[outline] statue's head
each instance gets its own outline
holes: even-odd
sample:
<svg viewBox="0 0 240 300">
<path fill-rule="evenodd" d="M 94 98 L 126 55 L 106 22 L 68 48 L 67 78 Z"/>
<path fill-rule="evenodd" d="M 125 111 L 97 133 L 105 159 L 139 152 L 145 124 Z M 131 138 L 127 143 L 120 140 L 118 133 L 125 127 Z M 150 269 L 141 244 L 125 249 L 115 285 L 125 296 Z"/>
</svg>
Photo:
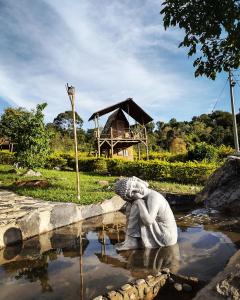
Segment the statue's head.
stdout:
<svg viewBox="0 0 240 300">
<path fill-rule="evenodd" d="M 148 190 L 148 183 L 134 176 L 127 178 L 123 178 L 117 181 L 115 185 L 115 191 L 119 196 L 125 200 L 130 202 L 144 197 L 146 194 Z"/>
</svg>

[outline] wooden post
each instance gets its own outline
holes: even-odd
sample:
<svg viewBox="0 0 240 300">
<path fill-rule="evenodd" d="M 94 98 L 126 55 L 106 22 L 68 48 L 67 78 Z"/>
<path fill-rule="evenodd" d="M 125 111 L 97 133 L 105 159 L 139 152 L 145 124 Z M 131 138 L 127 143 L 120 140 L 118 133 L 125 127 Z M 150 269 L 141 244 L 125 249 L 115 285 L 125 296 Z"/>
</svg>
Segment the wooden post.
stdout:
<svg viewBox="0 0 240 300">
<path fill-rule="evenodd" d="M 113 158 L 113 131 L 111 126 L 110 130 L 111 134 L 111 158 Z"/>
<path fill-rule="evenodd" d="M 146 145 L 146 159 L 149 160 L 149 156 L 148 145 L 148 140 L 146 127 L 144 126 L 145 137 Z"/>
<path fill-rule="evenodd" d="M 100 142 L 100 137 L 99 122 L 99 117 L 97 114 L 97 136 L 98 150 L 98 157 L 100 157 L 100 147 L 101 149 Z"/>
<path fill-rule="evenodd" d="M 138 160 L 141 160 L 141 152 L 140 143 L 137 144 L 138 148 Z"/>
<path fill-rule="evenodd" d="M 80 179 L 79 175 L 78 158 L 77 139 L 76 121 L 75 108 L 75 88 L 72 86 L 68 86 L 68 84 L 67 83 L 66 88 L 71 104 L 72 108 L 73 119 L 73 123 L 74 141 L 75 159 L 76 170 L 76 174 L 77 192 L 77 199 L 80 200 Z"/>
</svg>

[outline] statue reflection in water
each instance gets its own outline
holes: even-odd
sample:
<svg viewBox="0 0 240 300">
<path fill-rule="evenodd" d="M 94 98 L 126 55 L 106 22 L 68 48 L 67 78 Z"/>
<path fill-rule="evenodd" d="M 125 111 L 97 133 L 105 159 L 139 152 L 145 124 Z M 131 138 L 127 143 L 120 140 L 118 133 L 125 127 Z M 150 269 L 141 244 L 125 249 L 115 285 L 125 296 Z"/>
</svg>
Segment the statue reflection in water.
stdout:
<svg viewBox="0 0 240 300">
<path fill-rule="evenodd" d="M 179 245 L 175 243 L 175 245 L 157 248 L 150 248 L 130 250 L 123 251 L 119 252 L 119 256 L 115 257 L 101 253 L 94 253 L 98 258 L 100 262 L 111 265 L 114 267 L 122 268 L 130 271 L 133 278 L 143 278 L 150 274 L 155 275 L 164 268 L 169 268 L 172 273 L 177 273 L 179 269 L 180 262 L 180 258 Z"/>
</svg>

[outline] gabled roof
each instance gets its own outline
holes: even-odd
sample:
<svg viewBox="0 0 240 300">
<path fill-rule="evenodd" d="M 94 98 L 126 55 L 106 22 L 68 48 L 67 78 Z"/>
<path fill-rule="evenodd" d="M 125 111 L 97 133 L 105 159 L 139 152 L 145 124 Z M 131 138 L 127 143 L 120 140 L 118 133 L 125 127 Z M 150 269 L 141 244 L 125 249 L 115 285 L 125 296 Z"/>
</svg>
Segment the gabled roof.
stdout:
<svg viewBox="0 0 240 300">
<path fill-rule="evenodd" d="M 134 102 L 132 98 L 129 98 L 124 101 L 123 101 L 111 106 L 96 112 L 89 118 L 89 121 L 92 120 L 98 115 L 99 117 L 119 108 L 126 112 L 128 114 L 139 123 L 143 125 L 144 125 L 152 121 L 153 119 L 139 106 Z"/>
<path fill-rule="evenodd" d="M 120 119 L 125 121 L 128 125 L 129 127 L 129 123 L 127 119 L 126 118 L 126 117 L 123 112 L 119 107 L 116 111 L 115 111 L 109 116 L 107 121 L 102 132 L 103 133 L 108 133 L 109 130 L 112 125 L 113 121 L 117 119 Z"/>
</svg>

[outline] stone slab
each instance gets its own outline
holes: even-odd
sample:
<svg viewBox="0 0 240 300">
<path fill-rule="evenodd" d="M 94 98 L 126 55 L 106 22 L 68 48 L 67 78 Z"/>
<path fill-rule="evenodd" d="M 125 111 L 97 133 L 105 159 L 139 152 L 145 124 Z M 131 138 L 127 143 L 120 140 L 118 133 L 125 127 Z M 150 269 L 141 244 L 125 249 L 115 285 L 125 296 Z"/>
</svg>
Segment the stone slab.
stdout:
<svg viewBox="0 0 240 300">
<path fill-rule="evenodd" d="M 20 196 L 10 191 L 0 189 L 0 249 L 8 245 L 52 230 L 61 227 L 95 216 L 120 210 L 125 203 L 120 197 L 115 196 L 111 199 L 106 200 L 101 203 L 90 205 L 82 206 L 72 203 L 52 202 L 44 201 L 40 199 L 36 199 L 29 197 Z"/>
</svg>

